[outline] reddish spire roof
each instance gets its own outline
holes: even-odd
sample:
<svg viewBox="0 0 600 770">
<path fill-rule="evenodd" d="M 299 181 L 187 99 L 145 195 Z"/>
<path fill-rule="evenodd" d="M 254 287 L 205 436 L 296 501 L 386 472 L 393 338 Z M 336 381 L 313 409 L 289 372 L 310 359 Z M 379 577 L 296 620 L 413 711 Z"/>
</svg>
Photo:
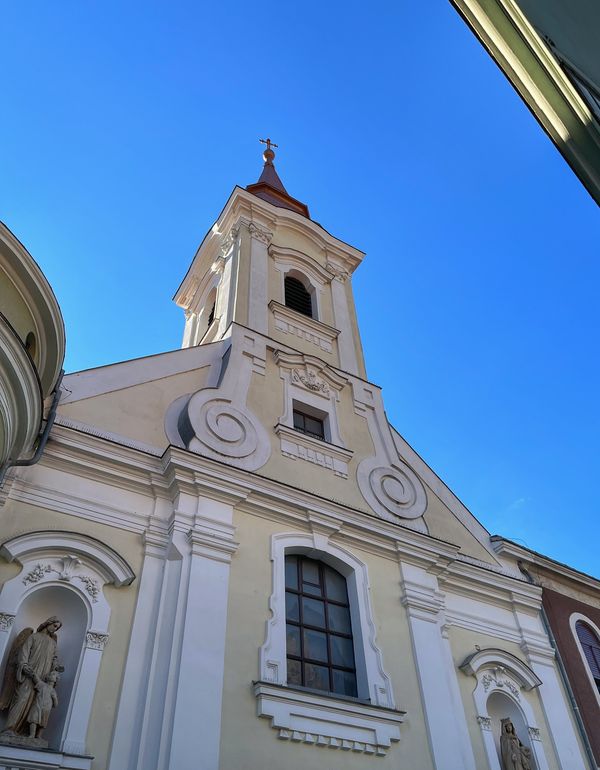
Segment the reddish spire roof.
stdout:
<svg viewBox="0 0 600 770">
<path fill-rule="evenodd" d="M 275 154 L 271 148 L 276 145 L 272 144 L 270 139 L 260 141 L 268 146 L 263 153 L 264 165 L 262 172 L 257 182 L 246 187 L 247 191 L 276 206 L 282 207 L 296 212 L 310 219 L 308 208 L 305 204 L 295 199 L 288 194 L 274 166 L 273 162 Z"/>
</svg>

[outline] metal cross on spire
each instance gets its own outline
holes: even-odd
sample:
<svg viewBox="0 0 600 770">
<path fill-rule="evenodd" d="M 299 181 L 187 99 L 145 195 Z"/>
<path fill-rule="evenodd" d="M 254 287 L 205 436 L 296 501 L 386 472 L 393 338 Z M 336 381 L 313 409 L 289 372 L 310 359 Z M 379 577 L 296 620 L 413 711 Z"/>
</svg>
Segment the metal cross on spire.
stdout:
<svg viewBox="0 0 600 770">
<path fill-rule="evenodd" d="M 265 139 L 259 139 L 259 142 L 267 145 L 267 150 L 271 150 L 271 147 L 278 148 L 278 145 L 274 143 L 269 138 Z"/>
</svg>

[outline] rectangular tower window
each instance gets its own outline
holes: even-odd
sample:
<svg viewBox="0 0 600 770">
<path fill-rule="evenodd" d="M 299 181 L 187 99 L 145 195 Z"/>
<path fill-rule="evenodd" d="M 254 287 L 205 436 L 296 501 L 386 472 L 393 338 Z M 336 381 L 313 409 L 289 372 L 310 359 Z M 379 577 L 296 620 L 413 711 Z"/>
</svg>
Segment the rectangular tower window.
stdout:
<svg viewBox="0 0 600 770">
<path fill-rule="evenodd" d="M 305 434 L 324 441 L 325 439 L 325 428 L 323 419 L 305 413 L 295 408 L 293 411 L 293 415 L 294 429 Z"/>
</svg>

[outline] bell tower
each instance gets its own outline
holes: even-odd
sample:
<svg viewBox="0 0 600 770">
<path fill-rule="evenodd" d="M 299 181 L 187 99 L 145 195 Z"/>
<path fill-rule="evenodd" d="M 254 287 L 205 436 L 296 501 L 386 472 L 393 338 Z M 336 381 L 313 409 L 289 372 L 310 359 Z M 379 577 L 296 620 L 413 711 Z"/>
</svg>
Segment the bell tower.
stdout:
<svg viewBox="0 0 600 770">
<path fill-rule="evenodd" d="M 363 253 L 331 235 L 310 217 L 308 206 L 288 194 L 275 168 L 275 143 L 266 138 L 263 156 L 264 164 L 259 180 L 245 188 L 235 188 L 216 222 L 205 237 L 174 299 L 184 310 L 186 317 L 183 348 L 221 340 L 228 334 L 232 324 L 237 323 L 306 354 L 317 356 L 329 365 L 354 375 L 365 377 L 364 361 L 355 311 L 351 282 L 352 274 L 363 258 Z"/>
</svg>

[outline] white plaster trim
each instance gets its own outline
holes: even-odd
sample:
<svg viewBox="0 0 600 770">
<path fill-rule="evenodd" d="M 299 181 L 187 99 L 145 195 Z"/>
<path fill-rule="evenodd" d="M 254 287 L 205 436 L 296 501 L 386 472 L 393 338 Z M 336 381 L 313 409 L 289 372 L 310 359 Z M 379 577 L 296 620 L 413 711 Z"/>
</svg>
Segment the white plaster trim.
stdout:
<svg viewBox="0 0 600 770">
<path fill-rule="evenodd" d="M 217 388 L 203 388 L 195 392 L 183 407 L 178 420 L 179 434 L 189 450 L 246 470 L 256 471 L 266 463 L 271 453 L 270 438 L 265 428 L 248 407 L 247 401 L 251 380 L 254 373 L 264 374 L 265 369 L 266 347 L 262 337 L 243 327 L 232 328 L 231 344 L 224 353 L 221 365 L 220 381 Z"/>
<path fill-rule="evenodd" d="M 65 353 L 65 335 L 64 324 L 59 305 L 50 285 L 34 259 L 4 223 L 0 223 L 0 241 L 4 242 L 1 258 L 2 268 L 19 293 L 33 320 L 34 326 L 33 330 L 37 338 L 36 365 L 42 387 L 44 397 L 50 394 L 56 383 L 62 366 Z"/>
<path fill-rule="evenodd" d="M 497 680 L 506 669 L 512 678 L 516 680 L 519 686 L 527 691 L 539 686 L 542 682 L 532 669 L 515 656 L 503 650 L 495 648 L 488 648 L 478 651 L 467 657 L 459 667 L 466 673 L 475 676 L 483 669 L 490 669 Z"/>
<path fill-rule="evenodd" d="M 55 424 L 104 439 L 154 456 L 159 457 L 163 454 L 164 449 L 126 437 L 122 435 L 107 431 L 92 425 L 57 414 L 55 420 Z"/>
<path fill-rule="evenodd" d="M 301 459 L 331 470 L 337 477 L 348 478 L 348 464 L 352 457 L 353 452 L 325 441 L 319 440 L 280 423 L 275 426 L 275 433 L 280 439 L 281 452 L 286 457 L 293 459 Z"/>
<path fill-rule="evenodd" d="M 265 683 L 257 681 L 254 690 L 257 701 L 257 716 L 271 719 L 271 726 L 278 731 L 278 737 L 283 740 L 376 756 L 385 756 L 392 743 L 400 740 L 400 726 L 405 712 L 363 704 L 357 701 L 342 700 Z"/>
<path fill-rule="evenodd" d="M 93 760 L 91 756 L 72 754 L 68 752 L 60 752 L 32 749 L 28 749 L 0 744 L 0 770 L 91 770 Z"/>
<path fill-rule="evenodd" d="M 29 533 L 15 537 L 3 543 L 0 549 L 0 555 L 9 562 L 16 561 L 22 564 L 39 559 L 56 557 L 66 553 L 75 553 L 94 565 L 103 577 L 105 583 L 110 583 L 116 586 L 128 585 L 134 580 L 135 575 L 125 560 L 111 548 L 100 541 L 80 533 L 53 531 L 42 531 Z M 62 576 L 62 580 L 68 579 Z"/>
<path fill-rule="evenodd" d="M 304 553 L 328 563 L 346 577 L 347 583 L 354 642 L 359 697 L 375 705 L 393 709 L 395 705 L 391 681 L 383 667 L 381 651 L 376 642 L 376 629 L 370 601 L 370 590 L 367 566 L 350 552 L 331 543 L 321 527 L 321 532 L 316 531 L 312 534 L 292 533 L 274 534 L 271 539 L 271 551 L 273 592 L 269 601 L 271 617 L 267 622 L 265 642 L 260 651 L 260 681 L 286 686 L 287 682 L 285 600 L 285 554 Z"/>
<path fill-rule="evenodd" d="M 218 355 L 218 349 L 225 346 L 227 342 L 219 341 L 214 343 L 170 351 L 69 374 L 64 377 L 61 388 L 61 405 L 103 394 L 120 390 L 200 368 L 211 364 Z"/>
<path fill-rule="evenodd" d="M 336 329 L 322 322 L 299 313 L 274 300 L 270 300 L 269 306 L 274 318 L 276 330 L 304 339 L 312 343 L 323 352 L 332 353 L 334 344 L 340 332 Z"/>
<path fill-rule="evenodd" d="M 42 416 L 42 393 L 36 369 L 14 329 L 0 313 L 0 435 L 2 439 L 0 446 L 0 466 L 7 460 L 15 460 L 30 451 L 39 430 Z"/>
<path fill-rule="evenodd" d="M 600 628 L 585 615 L 576 612 L 571 614 L 569 618 L 569 625 L 580 655 L 593 692 L 600 708 L 600 693 L 597 686 L 591 671 L 577 632 L 576 627 L 577 622 L 580 621 L 589 626 L 593 631 L 600 643 Z"/>
</svg>

